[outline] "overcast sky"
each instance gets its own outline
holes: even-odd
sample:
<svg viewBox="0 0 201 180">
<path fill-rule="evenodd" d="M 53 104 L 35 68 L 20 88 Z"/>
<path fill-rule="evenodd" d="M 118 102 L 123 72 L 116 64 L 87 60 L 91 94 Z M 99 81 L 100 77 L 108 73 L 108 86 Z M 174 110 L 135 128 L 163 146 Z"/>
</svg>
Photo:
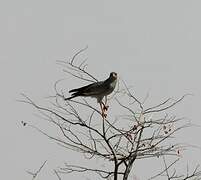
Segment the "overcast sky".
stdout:
<svg viewBox="0 0 201 180">
<path fill-rule="evenodd" d="M 176 114 L 187 117 L 192 123 L 201 125 L 201 85 L 200 81 L 201 53 L 201 0 L 170 0 L 166 1 L 156 0 L 139 1 L 99 0 L 39 0 L 32 1 L 22 0 L 15 1 L 9 0 L 5 1 L 0 0 L 0 35 L 1 111 L 1 121 L 0 132 L 1 144 L 0 153 L 1 167 L 0 179 L 16 179 L 27 180 L 32 178 L 24 171 L 29 170 L 36 170 L 45 160 L 49 160 L 43 172 L 38 179 L 56 179 L 51 170 L 62 164 L 65 160 L 72 159 L 76 154 L 67 152 L 31 128 L 23 128 L 20 123 L 21 120 L 31 122 L 36 125 L 40 125 L 41 120 L 34 115 L 34 109 L 15 101 L 20 98 L 20 93 L 24 92 L 36 101 L 43 101 L 45 96 L 53 93 L 53 85 L 56 80 L 68 77 L 56 63 L 56 60 L 67 60 L 76 52 L 87 45 L 89 47 L 85 53 L 88 65 L 88 70 L 94 74 L 100 79 L 106 78 L 111 71 L 115 71 L 123 79 L 134 88 L 136 95 L 143 96 L 149 93 L 151 103 L 156 103 L 168 97 L 179 97 L 187 92 L 195 95 L 187 98 L 177 107 Z M 199 126 L 179 134 L 186 143 L 201 146 L 200 136 L 201 132 Z M 199 149 L 193 149 L 185 153 L 185 163 L 194 164 L 201 161 L 201 153 Z M 141 180 L 145 178 L 143 169 L 138 169 L 137 175 Z M 68 89 L 73 87 L 79 83 L 69 79 Z M 77 179 L 85 179 L 82 175 Z M 75 176 L 68 176 L 76 180 Z"/>
</svg>

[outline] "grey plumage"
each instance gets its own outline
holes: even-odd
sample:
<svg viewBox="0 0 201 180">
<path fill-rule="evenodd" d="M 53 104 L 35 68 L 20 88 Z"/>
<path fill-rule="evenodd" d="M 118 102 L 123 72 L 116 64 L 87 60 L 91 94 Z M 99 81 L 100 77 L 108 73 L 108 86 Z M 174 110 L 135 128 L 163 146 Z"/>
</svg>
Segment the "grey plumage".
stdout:
<svg viewBox="0 0 201 180">
<path fill-rule="evenodd" d="M 69 93 L 72 93 L 71 97 L 65 99 L 65 100 L 69 100 L 76 97 L 80 96 L 87 97 L 92 97 L 96 98 L 98 103 L 102 103 L 101 102 L 105 95 L 106 96 L 113 92 L 113 91 L 115 88 L 117 80 L 117 73 L 113 72 L 111 72 L 109 78 L 104 81 L 101 81 L 90 84 L 86 86 L 85 86 L 79 88 L 70 90 Z"/>
</svg>

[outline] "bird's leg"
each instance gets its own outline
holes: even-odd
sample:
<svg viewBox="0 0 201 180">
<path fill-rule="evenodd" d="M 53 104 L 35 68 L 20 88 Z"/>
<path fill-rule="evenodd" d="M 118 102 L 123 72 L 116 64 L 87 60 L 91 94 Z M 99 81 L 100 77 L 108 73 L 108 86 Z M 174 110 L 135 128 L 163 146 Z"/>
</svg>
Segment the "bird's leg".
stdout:
<svg viewBox="0 0 201 180">
<path fill-rule="evenodd" d="M 102 102 L 102 103 L 104 107 L 103 107 L 105 111 L 107 111 L 109 107 L 107 104 L 107 96 L 105 96 L 105 103 Z"/>
<path fill-rule="evenodd" d="M 105 114 L 105 111 L 103 106 L 102 108 L 102 103 L 104 106 L 103 102 L 100 102 L 101 112 L 102 117 L 105 118 L 106 118 L 107 114 Z"/>
</svg>

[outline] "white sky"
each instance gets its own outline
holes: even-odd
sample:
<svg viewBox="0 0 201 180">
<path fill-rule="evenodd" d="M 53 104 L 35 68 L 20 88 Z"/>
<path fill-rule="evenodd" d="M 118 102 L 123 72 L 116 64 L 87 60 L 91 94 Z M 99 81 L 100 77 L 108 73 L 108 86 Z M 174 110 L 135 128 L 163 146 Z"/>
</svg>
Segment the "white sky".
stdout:
<svg viewBox="0 0 201 180">
<path fill-rule="evenodd" d="M 88 45 L 89 47 L 85 54 L 88 59 L 88 69 L 100 79 L 106 78 L 111 71 L 116 71 L 128 84 L 133 86 L 137 95 L 144 95 L 149 91 L 151 103 L 156 103 L 167 97 L 179 97 L 187 92 L 195 95 L 183 101 L 176 111 L 178 115 L 187 117 L 194 123 L 200 125 L 201 115 L 201 85 L 200 81 L 201 53 L 201 10 L 201 1 L 173 0 L 164 1 L 158 0 L 148 1 L 88 0 L 83 1 L 73 0 L 52 1 L 44 0 L 27 1 L 23 0 L 13 1 L 0 1 L 0 51 L 1 109 L 1 123 L 0 130 L 1 146 L 0 151 L 1 167 L 0 179 L 32 179 L 24 170 L 35 170 L 47 159 L 48 163 L 43 174 L 37 179 L 56 179 L 51 170 L 67 159 L 75 160 L 75 153 L 65 151 L 31 128 L 23 128 L 20 123 L 21 119 L 40 126 L 41 121 L 33 115 L 33 109 L 15 101 L 19 98 L 22 91 L 37 101 L 42 101 L 45 96 L 53 93 L 53 85 L 55 81 L 64 77 L 68 78 L 56 64 L 56 60 L 62 60 L 70 58 L 76 51 Z M 200 134 L 200 128 L 196 127 L 186 131 L 180 135 L 184 141 L 201 147 Z M 190 165 L 201 161 L 201 152 L 197 148 L 185 153 Z M 70 79 L 67 89 L 74 87 L 80 82 L 74 82 Z M 144 176 L 144 169 L 139 169 L 137 175 L 142 180 Z M 83 176 L 75 177 L 69 176 L 73 179 L 83 179 Z"/>
</svg>

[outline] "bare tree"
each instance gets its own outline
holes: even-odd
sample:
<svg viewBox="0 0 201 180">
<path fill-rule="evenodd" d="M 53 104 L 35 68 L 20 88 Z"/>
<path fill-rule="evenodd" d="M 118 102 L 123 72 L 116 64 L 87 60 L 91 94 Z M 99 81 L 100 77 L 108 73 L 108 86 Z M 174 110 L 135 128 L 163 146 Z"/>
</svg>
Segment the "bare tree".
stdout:
<svg viewBox="0 0 201 180">
<path fill-rule="evenodd" d="M 135 96 L 131 89 L 130 89 L 123 80 L 111 98 L 118 109 L 118 113 L 122 112 L 122 114 L 115 116 L 110 116 L 104 117 L 99 109 L 95 107 L 91 102 L 84 98 L 79 98 L 67 101 L 65 99 L 65 90 L 58 90 L 57 86 L 60 81 L 55 82 L 55 96 L 52 97 L 51 103 L 51 107 L 42 106 L 37 104 L 27 96 L 23 94 L 24 99 L 22 101 L 31 105 L 37 109 L 48 122 L 54 124 L 61 137 L 56 137 L 47 132 L 45 132 L 38 128 L 34 127 L 40 132 L 63 147 L 67 148 L 82 154 L 90 161 L 90 159 L 101 158 L 111 164 L 109 168 L 104 169 L 77 165 L 65 164 L 55 171 L 56 176 L 61 180 L 60 173 L 73 173 L 92 172 L 97 174 L 104 179 L 111 179 L 115 180 L 120 179 L 127 180 L 131 172 L 133 166 L 135 162 L 141 159 L 145 160 L 153 157 L 157 160 L 162 158 L 164 167 L 161 171 L 149 178 L 154 179 L 164 177 L 167 179 L 183 180 L 196 178 L 201 179 L 201 172 L 198 166 L 190 172 L 188 166 L 185 174 L 178 174 L 174 166 L 180 159 L 180 152 L 185 146 L 171 139 L 182 129 L 192 126 L 190 123 L 186 123 L 184 118 L 179 118 L 170 114 L 171 110 L 187 96 L 187 94 L 177 99 L 169 98 L 153 106 L 146 107 L 146 100 L 141 100 Z M 57 61 L 63 67 L 65 72 L 78 79 L 89 82 L 97 82 L 97 78 L 86 70 L 86 62 L 84 61 L 78 64 L 76 59 L 86 48 L 76 53 L 70 61 Z M 169 165 L 165 160 L 170 157 L 176 158 Z M 108 114 L 113 110 L 111 106 L 108 111 Z M 22 125 L 27 125 L 24 121 Z"/>
</svg>

